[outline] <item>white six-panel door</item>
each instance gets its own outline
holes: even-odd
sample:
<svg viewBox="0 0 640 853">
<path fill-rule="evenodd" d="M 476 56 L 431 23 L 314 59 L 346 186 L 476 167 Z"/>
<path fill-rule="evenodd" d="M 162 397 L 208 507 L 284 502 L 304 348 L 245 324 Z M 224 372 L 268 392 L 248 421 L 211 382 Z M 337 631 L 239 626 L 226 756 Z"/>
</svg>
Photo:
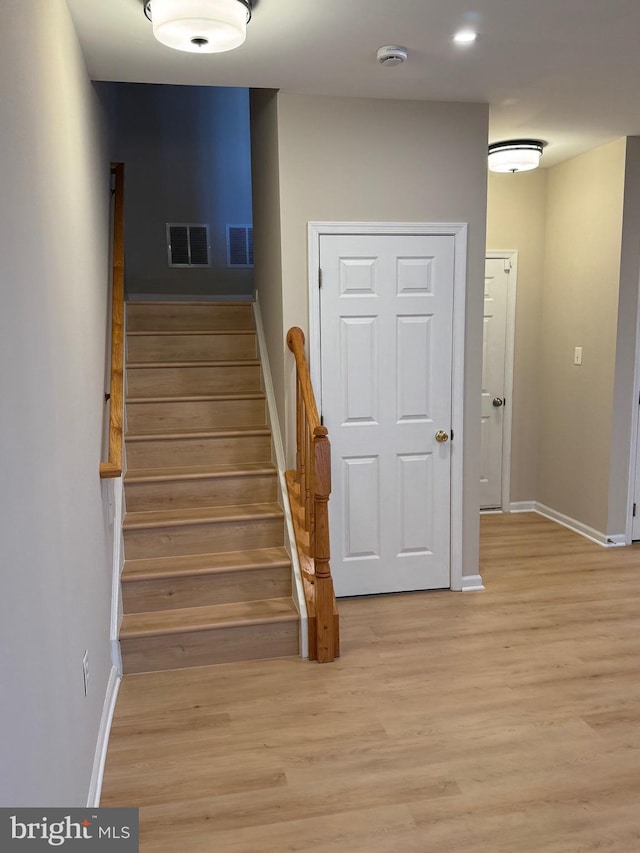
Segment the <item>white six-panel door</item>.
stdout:
<svg viewBox="0 0 640 853">
<path fill-rule="evenodd" d="M 322 235 L 319 242 L 323 285 L 320 292 L 322 413 L 331 438 L 333 490 L 330 502 L 331 562 L 337 595 L 349 595 L 450 587 L 451 440 L 437 442 L 436 432 L 450 436 L 451 426 L 454 236 L 379 235 Z"/>
<path fill-rule="evenodd" d="M 482 399 L 481 408 L 481 469 L 480 504 L 482 509 L 502 507 L 503 436 L 505 411 L 505 382 L 508 282 L 509 273 L 503 258 L 486 258 L 485 274 L 483 356 Z M 507 399 L 506 404 L 511 405 L 511 401 Z"/>
</svg>

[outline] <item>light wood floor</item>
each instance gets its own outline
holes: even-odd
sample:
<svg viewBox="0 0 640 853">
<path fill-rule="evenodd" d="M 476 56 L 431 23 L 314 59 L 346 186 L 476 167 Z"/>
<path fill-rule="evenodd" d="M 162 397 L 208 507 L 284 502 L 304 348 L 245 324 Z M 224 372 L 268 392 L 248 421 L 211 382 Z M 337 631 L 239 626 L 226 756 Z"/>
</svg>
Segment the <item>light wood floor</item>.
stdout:
<svg viewBox="0 0 640 853">
<path fill-rule="evenodd" d="M 482 518 L 482 574 L 488 590 L 477 593 L 418 593 L 341 601 L 343 657 L 326 666 L 287 659 L 125 677 L 120 693 L 109 750 L 102 805 L 140 806 L 142 853 L 282 853 L 286 851 L 394 853 L 638 853 L 640 846 L 640 551 L 637 547 L 605 549 L 533 514 Z"/>
</svg>

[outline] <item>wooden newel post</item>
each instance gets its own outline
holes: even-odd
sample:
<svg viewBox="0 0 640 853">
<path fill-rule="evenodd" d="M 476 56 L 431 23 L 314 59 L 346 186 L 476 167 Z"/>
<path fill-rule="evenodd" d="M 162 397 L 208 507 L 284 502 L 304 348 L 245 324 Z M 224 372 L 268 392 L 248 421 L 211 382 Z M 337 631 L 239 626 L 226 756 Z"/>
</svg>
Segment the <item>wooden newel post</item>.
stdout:
<svg viewBox="0 0 640 853">
<path fill-rule="evenodd" d="M 336 658 L 333 605 L 334 595 L 330 566 L 330 542 L 329 533 L 328 502 L 331 490 L 331 472 L 330 443 L 327 437 L 327 429 L 323 425 L 315 428 L 313 436 L 313 447 L 315 475 L 314 482 L 314 508 L 315 522 L 314 549 L 317 629 L 317 662 L 331 662 Z"/>
<path fill-rule="evenodd" d="M 292 327 L 287 334 L 287 345 L 294 355 L 296 364 L 296 470 L 286 472 L 287 486 L 292 507 L 297 550 L 303 566 L 303 582 L 309 620 L 309 657 L 320 662 L 332 662 L 340 653 L 339 625 L 330 566 L 330 547 L 328 505 L 331 488 L 331 463 L 328 430 L 321 424 L 304 349 L 305 337 L 300 327 Z"/>
</svg>

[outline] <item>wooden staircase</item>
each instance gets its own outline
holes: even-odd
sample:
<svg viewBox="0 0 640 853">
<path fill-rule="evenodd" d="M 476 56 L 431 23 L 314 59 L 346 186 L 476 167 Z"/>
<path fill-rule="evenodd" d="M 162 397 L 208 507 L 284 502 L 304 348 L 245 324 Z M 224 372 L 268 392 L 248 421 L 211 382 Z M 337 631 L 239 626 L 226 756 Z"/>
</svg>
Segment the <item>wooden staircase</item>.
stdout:
<svg viewBox="0 0 640 853">
<path fill-rule="evenodd" d="M 277 501 L 277 471 L 272 462 L 271 441 L 251 304 L 244 303 L 131 302 L 127 304 L 125 527 L 125 563 L 122 578 L 124 615 L 120 635 L 124 673 L 132 673 L 292 655 L 299 652 L 299 617 L 291 595 L 291 563 L 284 544 L 284 515 Z"/>
</svg>

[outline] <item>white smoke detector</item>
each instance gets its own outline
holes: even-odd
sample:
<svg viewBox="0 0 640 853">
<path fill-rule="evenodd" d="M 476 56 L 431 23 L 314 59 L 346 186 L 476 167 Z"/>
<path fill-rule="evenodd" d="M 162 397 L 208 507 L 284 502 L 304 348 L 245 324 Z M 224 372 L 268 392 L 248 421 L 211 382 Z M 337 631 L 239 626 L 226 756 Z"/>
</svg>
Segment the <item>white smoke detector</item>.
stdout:
<svg viewBox="0 0 640 853">
<path fill-rule="evenodd" d="M 377 59 L 380 64 L 386 67 L 393 67 L 403 63 L 407 60 L 408 54 L 406 47 L 392 45 L 388 45 L 379 48 L 377 52 Z"/>
</svg>

